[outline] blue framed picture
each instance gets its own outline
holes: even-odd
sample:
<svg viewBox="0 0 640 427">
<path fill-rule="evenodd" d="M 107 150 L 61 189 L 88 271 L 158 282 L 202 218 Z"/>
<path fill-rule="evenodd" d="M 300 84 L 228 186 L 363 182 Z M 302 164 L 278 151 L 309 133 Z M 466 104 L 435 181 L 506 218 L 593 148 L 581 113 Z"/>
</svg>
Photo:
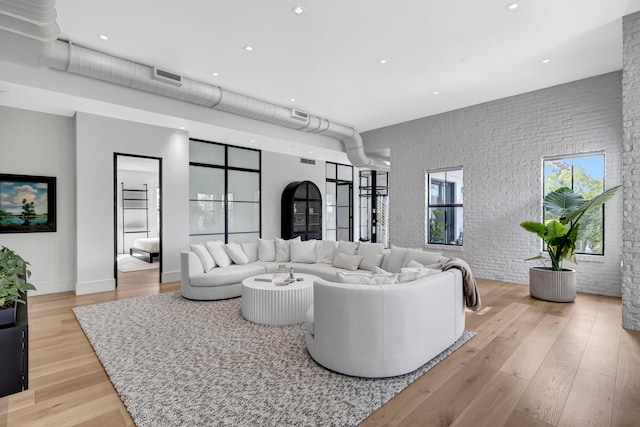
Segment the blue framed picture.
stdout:
<svg viewBox="0 0 640 427">
<path fill-rule="evenodd" d="M 23 175 L 0 174 L 0 233 L 56 232 L 56 177 L 33 176 Z"/>
</svg>

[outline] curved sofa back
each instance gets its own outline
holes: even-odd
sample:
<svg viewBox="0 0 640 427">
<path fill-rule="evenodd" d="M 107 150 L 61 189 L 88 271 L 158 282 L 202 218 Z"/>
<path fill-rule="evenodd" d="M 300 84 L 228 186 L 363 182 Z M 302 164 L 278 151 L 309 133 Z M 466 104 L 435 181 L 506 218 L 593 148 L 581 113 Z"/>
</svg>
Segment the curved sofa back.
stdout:
<svg viewBox="0 0 640 427">
<path fill-rule="evenodd" d="M 401 375 L 415 370 L 455 342 L 464 331 L 464 303 L 462 291 L 462 278 L 459 270 L 451 270 L 406 283 L 386 285 L 358 285 L 329 282 L 321 279 L 314 281 L 314 308 L 313 335 L 310 339 L 309 350 L 315 360 L 330 369 L 353 376 L 378 377 Z"/>
</svg>

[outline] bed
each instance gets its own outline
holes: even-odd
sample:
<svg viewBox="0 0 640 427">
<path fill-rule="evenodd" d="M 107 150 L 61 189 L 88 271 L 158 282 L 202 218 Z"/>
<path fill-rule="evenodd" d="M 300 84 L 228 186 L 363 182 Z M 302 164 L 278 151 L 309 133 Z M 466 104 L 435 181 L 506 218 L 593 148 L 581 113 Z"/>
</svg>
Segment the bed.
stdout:
<svg viewBox="0 0 640 427">
<path fill-rule="evenodd" d="M 160 253 L 160 237 L 155 237 L 153 238 L 140 238 L 135 240 L 130 250 L 130 255 L 137 258 L 145 261 L 149 263 L 154 263 L 154 258 L 158 258 Z"/>
</svg>

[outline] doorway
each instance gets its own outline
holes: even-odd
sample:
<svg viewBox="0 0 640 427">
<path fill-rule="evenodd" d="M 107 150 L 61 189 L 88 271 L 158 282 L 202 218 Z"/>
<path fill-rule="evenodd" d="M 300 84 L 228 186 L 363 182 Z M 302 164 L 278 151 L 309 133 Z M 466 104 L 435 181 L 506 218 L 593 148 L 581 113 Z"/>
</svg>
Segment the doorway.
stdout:
<svg viewBox="0 0 640 427">
<path fill-rule="evenodd" d="M 161 284 L 162 264 L 162 158 L 120 153 L 114 153 L 114 276 L 117 288 L 120 282 L 145 272 L 146 276 L 153 274 Z"/>
</svg>

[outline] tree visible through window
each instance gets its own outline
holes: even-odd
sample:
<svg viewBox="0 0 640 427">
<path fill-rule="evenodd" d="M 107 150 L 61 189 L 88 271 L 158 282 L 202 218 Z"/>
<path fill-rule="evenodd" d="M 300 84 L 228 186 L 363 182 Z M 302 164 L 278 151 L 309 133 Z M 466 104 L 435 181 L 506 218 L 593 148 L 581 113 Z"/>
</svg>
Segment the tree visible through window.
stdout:
<svg viewBox="0 0 640 427">
<path fill-rule="evenodd" d="M 427 216 L 426 220 L 427 236 L 426 243 L 434 244 L 462 245 L 464 236 L 463 229 L 463 169 L 427 172 Z"/>
<path fill-rule="evenodd" d="M 604 188 L 604 154 L 586 156 L 546 158 L 543 164 L 543 197 L 548 193 L 562 187 L 567 187 L 572 189 L 588 200 L 600 194 Z M 576 253 L 596 254 L 600 255 L 604 254 L 604 211 L 602 206 L 586 213 L 580 221 L 580 228 L 576 245 Z M 558 218 L 543 209 L 543 219 L 545 223 Z"/>
</svg>

